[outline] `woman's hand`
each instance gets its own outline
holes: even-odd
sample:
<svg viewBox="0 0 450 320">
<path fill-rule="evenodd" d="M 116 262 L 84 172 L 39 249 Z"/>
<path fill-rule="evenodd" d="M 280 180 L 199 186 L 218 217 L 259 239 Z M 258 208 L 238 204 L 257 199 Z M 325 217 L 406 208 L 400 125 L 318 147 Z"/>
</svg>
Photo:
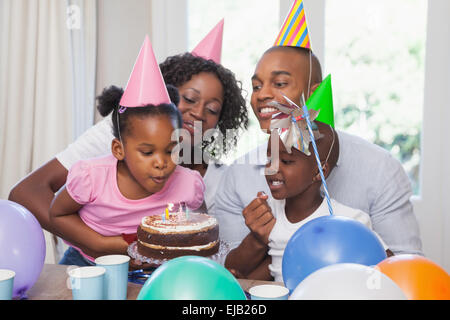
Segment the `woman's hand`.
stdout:
<svg viewBox="0 0 450 320">
<path fill-rule="evenodd" d="M 264 244 L 264 245 L 268 245 L 270 232 L 271 232 L 275 224 L 276 220 L 273 215 L 270 207 L 267 202 L 268 196 L 262 192 L 258 192 L 257 197 L 243 210 L 243 214 L 245 222 L 248 227 L 258 240 Z"/>
</svg>

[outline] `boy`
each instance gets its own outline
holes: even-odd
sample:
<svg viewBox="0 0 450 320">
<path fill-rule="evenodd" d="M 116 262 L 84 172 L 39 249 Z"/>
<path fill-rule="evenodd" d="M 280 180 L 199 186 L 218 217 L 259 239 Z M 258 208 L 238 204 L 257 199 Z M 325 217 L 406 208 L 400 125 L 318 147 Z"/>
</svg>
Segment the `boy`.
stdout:
<svg viewBox="0 0 450 320">
<path fill-rule="evenodd" d="M 287 145 L 287 139 L 283 138 L 278 154 L 273 153 L 277 151 L 272 149 L 269 142 L 267 155 L 270 160 L 266 165 L 266 180 L 273 198 L 267 201 L 259 196 L 243 211 L 251 211 L 252 204 L 262 202 L 258 209 L 269 210 L 276 219 L 268 238 L 267 252 L 265 258 L 262 262 L 249 260 L 250 252 L 252 248 L 247 245 L 239 246 L 228 254 L 226 261 L 226 267 L 232 270 L 236 275 L 241 276 L 245 274 L 250 270 L 257 270 L 258 274 L 254 273 L 250 276 L 265 280 L 283 281 L 281 267 L 284 250 L 291 236 L 302 226 L 313 219 L 330 214 L 321 189 L 322 182 L 314 154 L 309 154 Z M 339 142 L 333 128 L 320 122 L 316 123 L 320 138 L 316 140 L 324 178 L 328 176 L 335 166 L 339 156 Z M 351 208 L 331 198 L 331 204 L 335 215 L 342 215 L 357 220 L 371 229 L 371 222 L 368 214 L 360 210 Z M 274 172 L 268 171 L 273 163 L 278 169 Z M 272 134 L 270 139 L 278 139 L 277 135 Z M 388 255 L 393 255 L 390 251 L 386 250 Z M 310 145 L 309 150 L 313 150 Z"/>
</svg>

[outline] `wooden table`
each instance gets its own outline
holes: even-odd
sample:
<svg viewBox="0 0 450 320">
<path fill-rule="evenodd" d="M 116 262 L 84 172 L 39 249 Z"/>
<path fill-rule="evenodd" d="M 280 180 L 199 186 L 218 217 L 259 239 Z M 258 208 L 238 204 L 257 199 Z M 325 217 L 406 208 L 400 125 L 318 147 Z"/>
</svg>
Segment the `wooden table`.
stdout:
<svg viewBox="0 0 450 320">
<path fill-rule="evenodd" d="M 45 264 L 38 280 L 31 289 L 27 291 L 27 296 L 29 300 L 72 300 L 72 292 L 69 286 L 69 277 L 67 273 L 70 267 L 69 266 L 53 264 Z M 128 282 L 127 300 L 136 300 L 137 297 L 142 287 L 143 286 L 135 283 Z M 261 284 L 277 284 L 277 283 L 269 281 L 248 280 L 242 279 L 238 279 L 239 282 L 244 291 L 246 291 L 253 286 Z"/>
</svg>

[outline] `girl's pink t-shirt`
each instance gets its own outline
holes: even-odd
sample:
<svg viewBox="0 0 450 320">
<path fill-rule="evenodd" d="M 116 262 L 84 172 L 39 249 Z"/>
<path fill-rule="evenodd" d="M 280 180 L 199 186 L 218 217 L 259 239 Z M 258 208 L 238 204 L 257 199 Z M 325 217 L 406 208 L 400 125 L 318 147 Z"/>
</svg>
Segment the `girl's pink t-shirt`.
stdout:
<svg viewBox="0 0 450 320">
<path fill-rule="evenodd" d="M 105 236 L 114 236 L 124 234 L 135 234 L 143 217 L 151 215 L 163 215 L 168 203 L 178 204 L 184 201 L 190 210 L 198 209 L 203 204 L 205 187 L 202 177 L 198 172 L 178 165 L 167 181 L 162 190 L 145 198 L 137 200 L 129 200 L 121 194 L 117 184 L 117 159 L 111 155 L 91 159 L 78 161 L 70 168 L 67 179 L 66 188 L 72 198 L 84 207 L 79 211 L 80 218 L 93 230 Z M 93 259 L 79 250 L 89 261 Z"/>
</svg>

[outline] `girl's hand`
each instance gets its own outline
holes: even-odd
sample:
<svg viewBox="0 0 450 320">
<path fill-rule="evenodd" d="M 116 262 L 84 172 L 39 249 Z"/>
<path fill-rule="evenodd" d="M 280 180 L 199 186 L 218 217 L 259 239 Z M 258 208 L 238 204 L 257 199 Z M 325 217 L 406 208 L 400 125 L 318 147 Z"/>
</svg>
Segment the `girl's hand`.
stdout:
<svg viewBox="0 0 450 320">
<path fill-rule="evenodd" d="M 262 192 L 258 192 L 257 197 L 243 210 L 243 214 L 246 224 L 257 239 L 265 245 L 268 245 L 270 232 L 271 232 L 275 224 L 276 220 L 273 215 L 270 207 L 267 202 L 268 196 Z"/>
</svg>

